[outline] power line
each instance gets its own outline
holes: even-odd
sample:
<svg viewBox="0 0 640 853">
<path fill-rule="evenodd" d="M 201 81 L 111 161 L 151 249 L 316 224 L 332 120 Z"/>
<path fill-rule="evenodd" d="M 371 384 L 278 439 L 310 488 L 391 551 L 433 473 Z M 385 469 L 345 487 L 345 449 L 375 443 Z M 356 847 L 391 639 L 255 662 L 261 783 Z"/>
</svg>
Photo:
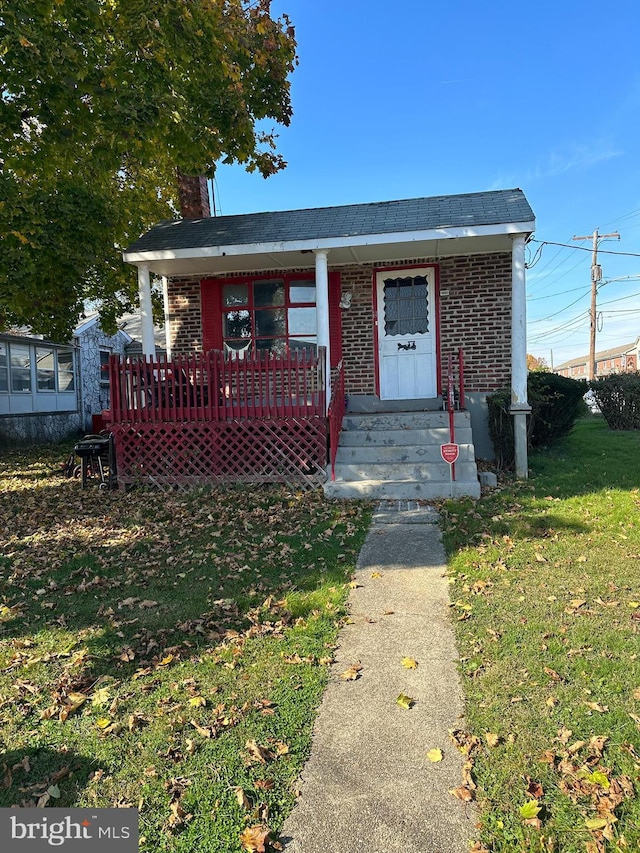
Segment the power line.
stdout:
<svg viewBox="0 0 640 853">
<path fill-rule="evenodd" d="M 551 241 L 539 241 L 533 238 L 529 241 L 549 245 L 561 246 L 578 250 L 587 251 L 593 251 L 589 248 L 584 246 L 570 246 L 572 245 Z M 640 253 L 624 252 L 618 252 L 611 250 L 600 249 L 599 251 L 604 254 L 636 257 L 640 257 Z M 587 237 L 583 237 L 582 239 L 590 239 Z"/>
</svg>

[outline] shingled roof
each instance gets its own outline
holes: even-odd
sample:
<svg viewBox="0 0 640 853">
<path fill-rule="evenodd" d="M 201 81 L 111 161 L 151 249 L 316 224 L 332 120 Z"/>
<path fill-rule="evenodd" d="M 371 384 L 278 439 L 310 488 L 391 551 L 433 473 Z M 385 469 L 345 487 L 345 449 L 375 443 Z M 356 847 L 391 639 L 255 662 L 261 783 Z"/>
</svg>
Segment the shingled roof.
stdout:
<svg viewBox="0 0 640 853">
<path fill-rule="evenodd" d="M 534 214 L 521 189 L 514 189 L 340 206 L 213 217 L 197 220 L 175 220 L 160 222 L 126 249 L 126 254 L 223 246 L 283 243 L 321 239 L 433 231 L 440 229 L 485 226 L 533 222 Z"/>
</svg>

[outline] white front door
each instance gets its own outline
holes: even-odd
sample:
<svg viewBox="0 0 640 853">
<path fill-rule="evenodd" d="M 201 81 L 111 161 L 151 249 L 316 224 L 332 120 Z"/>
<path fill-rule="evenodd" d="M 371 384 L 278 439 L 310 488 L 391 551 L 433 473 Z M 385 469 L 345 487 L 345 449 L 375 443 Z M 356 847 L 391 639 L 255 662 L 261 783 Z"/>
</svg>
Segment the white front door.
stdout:
<svg viewBox="0 0 640 853">
<path fill-rule="evenodd" d="M 432 267 L 391 270 L 376 273 L 377 301 L 377 327 L 380 400 L 394 400 L 432 398 L 437 395 L 435 272 Z"/>
</svg>

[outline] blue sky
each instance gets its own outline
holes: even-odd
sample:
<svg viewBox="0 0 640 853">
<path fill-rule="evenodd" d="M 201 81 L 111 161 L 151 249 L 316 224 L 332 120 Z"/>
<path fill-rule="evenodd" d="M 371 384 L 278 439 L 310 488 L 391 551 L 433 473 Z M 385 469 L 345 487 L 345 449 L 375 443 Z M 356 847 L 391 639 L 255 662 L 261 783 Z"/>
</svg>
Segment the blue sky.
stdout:
<svg viewBox="0 0 640 853">
<path fill-rule="evenodd" d="M 219 167 L 215 185 L 217 212 L 223 214 L 310 207 L 521 187 L 536 213 L 538 242 L 569 244 L 569 248 L 551 245 L 530 244 L 528 280 L 528 351 L 555 364 L 588 352 L 591 253 L 591 242 L 575 243 L 572 236 L 619 231 L 621 240 L 601 242 L 599 258 L 605 281 L 630 275 L 638 278 L 602 285 L 598 297 L 601 329 L 597 337 L 598 351 L 634 340 L 640 335 L 640 70 L 638 59 L 640 8 L 636 0 L 622 0 L 610 6 L 593 0 L 524 3 L 460 0 L 437 4 L 423 0 L 273 0 L 273 14 L 287 12 L 296 28 L 300 63 L 292 77 L 293 118 L 290 128 L 279 128 L 279 149 L 289 164 L 285 171 L 266 180 L 235 167 Z"/>
</svg>

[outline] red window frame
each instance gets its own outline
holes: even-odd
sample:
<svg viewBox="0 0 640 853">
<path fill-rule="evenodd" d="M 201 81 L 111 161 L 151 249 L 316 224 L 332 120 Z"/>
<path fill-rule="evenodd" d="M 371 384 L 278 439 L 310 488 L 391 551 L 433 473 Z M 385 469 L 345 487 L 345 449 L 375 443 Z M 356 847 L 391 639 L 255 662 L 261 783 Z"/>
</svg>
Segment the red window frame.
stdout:
<svg viewBox="0 0 640 853">
<path fill-rule="evenodd" d="M 280 271 L 270 274 L 245 275 L 236 277 L 210 278 L 201 280 L 201 304 L 202 342 L 204 351 L 216 350 L 220 351 L 224 349 L 223 326 L 223 315 L 226 311 L 222 303 L 223 286 L 227 284 L 238 285 L 262 281 L 281 280 L 285 283 L 285 304 L 281 308 L 317 307 L 317 303 L 299 303 L 290 301 L 290 284 L 299 281 L 315 281 L 315 270 L 304 272 L 289 273 Z M 341 295 L 340 273 L 334 271 L 329 273 L 329 298 L 331 349 L 331 365 L 336 366 L 342 356 L 341 312 L 339 306 Z M 238 310 L 238 306 L 230 306 L 228 310 Z M 286 336 L 288 350 L 290 337 Z M 293 339 L 304 336 L 292 335 Z M 251 310 L 255 310 L 251 301 Z"/>
</svg>

